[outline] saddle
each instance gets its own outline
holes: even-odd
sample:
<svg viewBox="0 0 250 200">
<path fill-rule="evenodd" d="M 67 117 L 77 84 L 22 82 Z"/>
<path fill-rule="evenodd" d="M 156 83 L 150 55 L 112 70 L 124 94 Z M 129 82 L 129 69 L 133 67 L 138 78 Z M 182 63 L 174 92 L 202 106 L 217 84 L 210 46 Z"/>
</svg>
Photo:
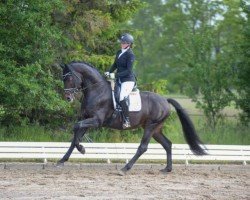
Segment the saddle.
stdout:
<svg viewBox="0 0 250 200">
<path fill-rule="evenodd" d="M 141 110 L 141 98 L 139 88 L 138 90 L 137 85 L 135 85 L 132 91 L 129 95 L 128 99 L 129 111 L 132 112 L 137 112 Z M 117 110 L 121 111 L 121 107 L 119 103 L 120 103 L 120 98 L 119 100 L 121 89 L 121 83 L 117 81 L 115 85 L 114 90 L 112 90 L 113 101 L 114 109 Z"/>
</svg>

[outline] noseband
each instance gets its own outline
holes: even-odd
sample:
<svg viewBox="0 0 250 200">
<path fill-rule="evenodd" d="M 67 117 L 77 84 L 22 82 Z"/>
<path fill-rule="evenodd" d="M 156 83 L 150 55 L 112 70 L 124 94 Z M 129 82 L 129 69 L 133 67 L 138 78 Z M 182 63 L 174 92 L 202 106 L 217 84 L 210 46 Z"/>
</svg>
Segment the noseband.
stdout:
<svg viewBox="0 0 250 200">
<path fill-rule="evenodd" d="M 76 82 L 75 79 L 73 79 L 75 87 L 71 88 L 64 89 L 65 94 L 66 93 L 75 94 L 79 92 L 79 90 L 76 86 Z M 62 76 L 63 78 L 63 80 L 65 80 L 67 76 L 73 76 L 74 75 L 81 81 L 80 77 L 75 74 L 70 68 L 70 72 L 69 72 Z"/>
</svg>

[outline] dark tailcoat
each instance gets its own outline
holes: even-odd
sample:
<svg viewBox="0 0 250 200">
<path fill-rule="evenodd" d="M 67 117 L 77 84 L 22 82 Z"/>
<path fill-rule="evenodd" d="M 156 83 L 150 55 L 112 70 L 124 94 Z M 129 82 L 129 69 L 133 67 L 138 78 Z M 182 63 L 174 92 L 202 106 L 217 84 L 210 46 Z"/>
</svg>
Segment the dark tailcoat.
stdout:
<svg viewBox="0 0 250 200">
<path fill-rule="evenodd" d="M 130 49 L 127 50 L 127 51 L 122 54 L 118 59 L 118 57 L 121 53 L 123 51 L 119 50 L 116 54 L 115 60 L 109 71 L 111 73 L 115 70 L 117 69 L 117 73 L 116 75 L 120 80 L 122 82 L 130 81 L 134 81 L 135 83 L 135 76 L 132 70 L 135 57 L 132 50 Z"/>
</svg>

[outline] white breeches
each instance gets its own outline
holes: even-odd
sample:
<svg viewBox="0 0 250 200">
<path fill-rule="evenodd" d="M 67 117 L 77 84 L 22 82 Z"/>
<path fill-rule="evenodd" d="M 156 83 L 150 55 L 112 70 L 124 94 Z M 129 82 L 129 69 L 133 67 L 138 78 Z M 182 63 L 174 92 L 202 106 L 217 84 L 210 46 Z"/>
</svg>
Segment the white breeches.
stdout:
<svg viewBox="0 0 250 200">
<path fill-rule="evenodd" d="M 136 83 L 132 81 L 129 81 L 121 83 L 121 88 L 120 97 L 120 101 L 122 101 L 125 97 L 129 96 L 129 95 L 133 89 L 135 84 Z"/>
</svg>

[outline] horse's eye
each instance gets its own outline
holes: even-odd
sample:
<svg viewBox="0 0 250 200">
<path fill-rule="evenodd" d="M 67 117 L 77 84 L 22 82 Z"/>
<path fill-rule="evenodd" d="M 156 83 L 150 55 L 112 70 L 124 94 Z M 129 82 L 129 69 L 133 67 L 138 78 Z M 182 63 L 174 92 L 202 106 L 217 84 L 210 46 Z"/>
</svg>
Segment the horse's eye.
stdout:
<svg viewBox="0 0 250 200">
<path fill-rule="evenodd" d="M 63 81 L 66 79 L 67 75 L 62 75 L 62 77 L 61 77 Z"/>
<path fill-rule="evenodd" d="M 73 80 L 72 77 L 72 73 L 70 72 L 67 73 L 62 75 L 62 80 L 65 81 L 69 76 L 69 80 Z"/>
</svg>

